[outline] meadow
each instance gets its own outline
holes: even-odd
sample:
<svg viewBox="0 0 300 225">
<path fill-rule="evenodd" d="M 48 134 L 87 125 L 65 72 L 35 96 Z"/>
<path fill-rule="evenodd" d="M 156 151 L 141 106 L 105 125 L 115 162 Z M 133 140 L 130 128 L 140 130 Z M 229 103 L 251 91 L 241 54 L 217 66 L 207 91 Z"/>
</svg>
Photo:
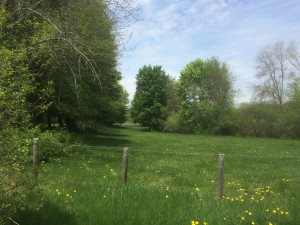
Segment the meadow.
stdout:
<svg viewBox="0 0 300 225">
<path fill-rule="evenodd" d="M 300 225 L 300 141 L 292 140 L 195 135 L 171 134 L 150 132 L 145 129 L 132 126 L 96 129 L 84 134 L 77 135 L 82 144 L 72 146 L 72 154 L 65 157 L 53 158 L 48 163 L 42 163 L 39 167 L 39 176 L 37 180 L 38 189 L 28 197 L 28 206 L 19 213 L 16 222 L 23 225 L 72 225 L 108 225 L 113 224 L 134 225 L 193 225 L 197 224 L 210 225 L 244 224 L 255 225 Z M 218 161 L 219 153 L 225 153 L 225 179 L 224 196 L 222 200 L 217 199 Z M 122 149 L 129 146 L 129 162 L 128 185 L 124 186 L 121 179 L 122 163 Z"/>
</svg>

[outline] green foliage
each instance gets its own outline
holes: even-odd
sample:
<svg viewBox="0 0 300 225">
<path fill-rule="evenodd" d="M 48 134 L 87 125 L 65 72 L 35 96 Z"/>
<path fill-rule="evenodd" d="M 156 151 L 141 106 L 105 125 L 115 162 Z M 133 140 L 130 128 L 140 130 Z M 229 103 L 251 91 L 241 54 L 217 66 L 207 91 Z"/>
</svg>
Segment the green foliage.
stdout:
<svg viewBox="0 0 300 225">
<path fill-rule="evenodd" d="M 140 69 L 136 77 L 136 85 L 137 83 L 136 92 L 132 104 L 132 112 L 131 110 L 133 120 L 143 126 L 147 126 L 152 130 L 160 130 L 163 128 L 163 124 L 167 117 L 167 87 L 168 77 L 164 71 L 163 71 L 161 66 L 145 66 Z"/>
<path fill-rule="evenodd" d="M 179 132 L 180 128 L 179 121 L 179 114 L 177 113 L 171 113 L 168 117 L 164 125 L 164 131 L 171 133 L 175 133 Z"/>
<path fill-rule="evenodd" d="M 26 101 L 30 106 L 29 110 L 32 117 L 32 121 L 35 126 L 41 124 L 44 129 L 52 128 L 53 124 L 58 121 L 61 126 L 65 125 L 71 129 L 76 128 L 76 121 L 87 122 L 91 121 L 98 122 L 110 121 L 110 123 L 124 121 L 123 90 L 119 83 L 121 76 L 116 70 L 117 64 L 118 46 L 116 33 L 119 22 L 117 18 L 108 16 L 108 11 L 112 10 L 114 2 L 110 2 L 110 7 L 102 1 L 71 0 L 60 4 L 50 4 L 46 0 L 36 5 L 30 1 L 22 1 L 17 4 L 6 2 L 1 12 L 1 21 L 2 33 L 0 39 L 1 45 L 8 46 L 9 51 L 21 51 L 24 55 L 22 63 L 32 77 L 31 87 L 35 90 L 26 96 Z M 122 6 L 119 10 L 124 10 L 128 5 L 124 2 Z M 117 109 L 118 115 L 112 113 Z M 133 12 L 130 10 L 125 13 Z"/>
<path fill-rule="evenodd" d="M 169 112 L 178 112 L 180 108 L 180 97 L 178 96 L 177 85 L 178 87 L 178 82 L 175 78 L 169 77 L 168 76 L 167 94 L 167 107 Z"/>
<path fill-rule="evenodd" d="M 178 87 L 179 95 L 182 99 L 181 104 L 180 116 L 185 125 L 188 126 L 192 133 L 198 132 L 211 133 L 223 133 L 226 129 L 230 133 L 227 127 L 231 125 L 231 112 L 233 104 L 233 98 L 232 79 L 227 65 L 219 62 L 217 58 L 213 58 L 205 60 L 197 59 L 187 65 L 181 72 Z"/>
<path fill-rule="evenodd" d="M 282 115 L 280 109 L 277 105 L 273 104 L 257 103 L 251 103 L 249 104 L 243 104 L 238 108 L 236 109 L 235 116 L 237 125 L 239 129 L 240 134 L 247 136 L 268 137 L 281 137 L 285 132 L 285 126 L 282 120 Z"/>
<path fill-rule="evenodd" d="M 39 157 L 41 161 L 43 161 L 47 162 L 52 159 L 55 158 L 59 157 L 66 156 L 71 153 L 72 153 L 72 149 L 69 145 L 74 144 L 77 142 L 73 135 L 70 133 L 64 130 L 55 130 L 53 131 L 46 131 L 40 134 L 39 139 L 37 143 L 39 150 Z"/>
<path fill-rule="evenodd" d="M 285 105 L 286 110 L 286 114 L 288 131 L 288 135 L 294 137 L 300 137 L 300 79 L 295 79 L 290 85 L 288 92 L 289 100 Z"/>
</svg>

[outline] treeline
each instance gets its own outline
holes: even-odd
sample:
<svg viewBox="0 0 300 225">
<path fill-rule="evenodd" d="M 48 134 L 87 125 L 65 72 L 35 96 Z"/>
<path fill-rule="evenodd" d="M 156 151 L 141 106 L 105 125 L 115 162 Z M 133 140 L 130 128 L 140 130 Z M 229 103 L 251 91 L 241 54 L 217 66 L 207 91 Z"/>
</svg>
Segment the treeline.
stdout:
<svg viewBox="0 0 300 225">
<path fill-rule="evenodd" d="M 37 1 L 29 0 L 2 0 L 0 7 L 0 126 L 0 204 L 0 224 L 5 223 L 19 206 L 21 194 L 17 194 L 24 185 L 18 171 L 25 169 L 24 165 L 30 162 L 28 152 L 31 147 L 33 137 L 39 137 L 42 131 L 60 127 L 70 130 L 74 130 L 98 124 L 111 124 L 125 121 L 126 106 L 128 94 L 119 83 L 121 75 L 117 68 L 117 60 L 121 52 L 124 35 L 123 28 L 136 21 L 139 8 L 130 0 L 111 1 L 97 0 L 41 0 Z M 25 170 L 22 176 L 25 177 Z"/>
<path fill-rule="evenodd" d="M 257 67 L 257 82 L 253 87 L 253 98 L 251 102 L 238 105 L 234 105 L 235 90 L 233 88 L 233 79 L 229 65 L 221 62 L 215 57 L 205 60 L 197 59 L 187 64 L 182 70 L 178 80 L 168 76 L 161 66 L 145 66 L 140 69 L 136 77 L 137 89 L 132 104 L 131 113 L 133 121 L 154 130 L 170 132 L 215 134 L 226 135 L 238 135 L 265 137 L 300 137 L 300 54 L 294 42 L 287 43 L 278 42 L 272 45 L 267 46 L 258 53 L 256 61 Z"/>
<path fill-rule="evenodd" d="M 121 76 L 117 69 L 118 45 L 114 31 L 117 22 L 109 16 L 108 5 L 103 1 L 69 0 L 67 1 L 5 1 L 1 10 L 1 69 L 1 89 L 5 93 L 1 95 L 11 97 L 0 101 L 7 106 L 1 107 L 5 115 L 9 115 L 8 107 L 12 107 L 11 103 L 6 104 L 7 101 L 12 101 L 13 96 L 5 92 L 13 92 L 17 100 L 24 99 L 24 110 L 29 113 L 32 125 L 50 129 L 54 123 L 64 126 L 71 130 L 75 129 L 78 122 L 95 122 L 106 123 L 123 122 L 125 109 L 124 100 L 126 93 L 119 83 Z M 16 108 L 22 108 L 22 104 Z"/>
</svg>

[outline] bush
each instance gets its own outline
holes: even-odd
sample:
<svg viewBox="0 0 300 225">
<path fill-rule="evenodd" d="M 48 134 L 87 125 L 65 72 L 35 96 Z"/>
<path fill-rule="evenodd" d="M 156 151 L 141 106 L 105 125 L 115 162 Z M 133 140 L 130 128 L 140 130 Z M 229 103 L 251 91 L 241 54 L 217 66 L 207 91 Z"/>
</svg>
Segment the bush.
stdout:
<svg viewBox="0 0 300 225">
<path fill-rule="evenodd" d="M 0 223 L 4 224 L 7 223 L 8 218 L 12 217 L 17 210 L 21 209 L 24 205 L 25 197 L 27 192 L 32 189 L 30 186 L 31 182 L 27 175 L 31 174 L 31 167 L 28 166 L 31 161 L 31 157 L 28 153 L 28 149 L 32 146 L 32 137 L 35 130 L 13 128 L 8 125 L 0 130 L 1 137 L 0 144 Z"/>
<path fill-rule="evenodd" d="M 165 132 L 176 133 L 190 133 L 190 128 L 188 127 L 181 121 L 180 114 L 176 112 L 172 112 L 169 116 L 164 124 L 164 130 Z"/>
<path fill-rule="evenodd" d="M 237 125 L 231 120 L 225 120 L 227 121 L 223 121 L 223 123 L 217 125 L 214 129 L 213 133 L 219 135 L 233 135 L 237 133 L 238 129 Z"/>
<path fill-rule="evenodd" d="M 72 135 L 72 134 L 66 131 L 62 130 L 57 130 L 53 131 L 48 131 L 41 133 L 40 138 L 38 142 L 40 156 L 40 160 L 43 161 L 48 161 L 51 159 L 49 158 L 65 156 L 70 153 L 72 152 L 72 150 L 70 146 L 70 144 L 76 143 L 76 141 Z"/>
</svg>

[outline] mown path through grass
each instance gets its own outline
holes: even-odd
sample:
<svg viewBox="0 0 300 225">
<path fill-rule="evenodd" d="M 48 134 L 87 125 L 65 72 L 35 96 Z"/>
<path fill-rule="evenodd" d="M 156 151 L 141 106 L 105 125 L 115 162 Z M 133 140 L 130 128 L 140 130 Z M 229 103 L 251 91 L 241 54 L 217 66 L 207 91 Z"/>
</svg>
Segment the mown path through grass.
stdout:
<svg viewBox="0 0 300 225">
<path fill-rule="evenodd" d="M 40 194 L 30 196 L 30 201 L 27 209 L 20 213 L 17 221 L 21 224 L 67 224 L 93 224 L 137 224 L 168 224 L 172 225 L 197 224 L 242 224 L 295 225 L 300 224 L 300 196 L 299 192 L 300 182 L 300 141 L 286 140 L 275 140 L 255 138 L 224 137 L 154 133 L 135 127 L 121 127 L 112 129 L 105 128 L 79 136 L 83 144 L 73 147 L 74 153 L 66 157 L 56 159 L 41 165 L 38 181 L 40 185 Z M 222 201 L 216 199 L 218 153 L 225 153 L 225 195 Z M 130 148 L 129 163 L 128 186 L 124 187 L 121 182 L 122 150 L 126 146 Z"/>
</svg>

